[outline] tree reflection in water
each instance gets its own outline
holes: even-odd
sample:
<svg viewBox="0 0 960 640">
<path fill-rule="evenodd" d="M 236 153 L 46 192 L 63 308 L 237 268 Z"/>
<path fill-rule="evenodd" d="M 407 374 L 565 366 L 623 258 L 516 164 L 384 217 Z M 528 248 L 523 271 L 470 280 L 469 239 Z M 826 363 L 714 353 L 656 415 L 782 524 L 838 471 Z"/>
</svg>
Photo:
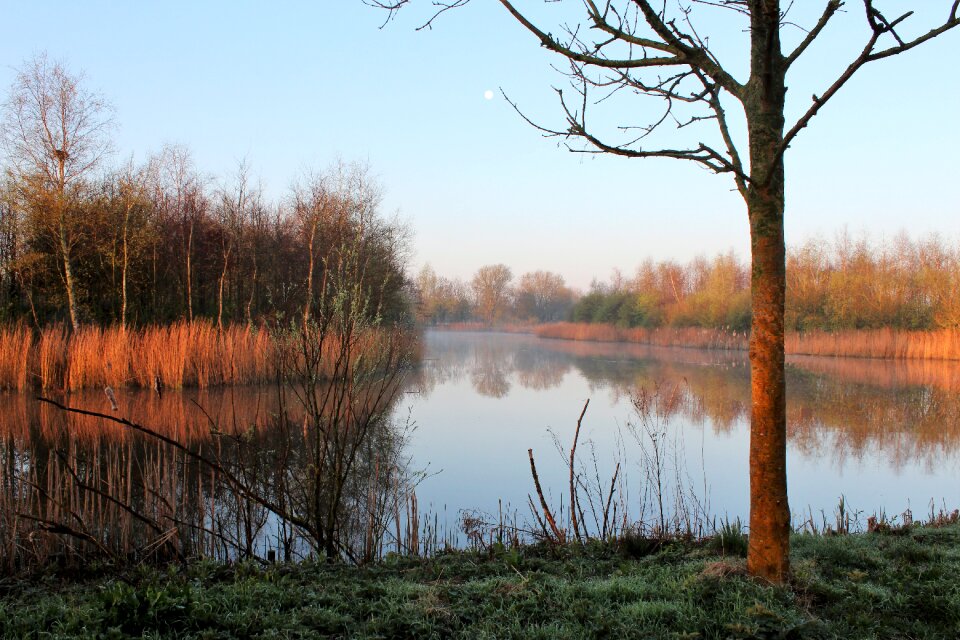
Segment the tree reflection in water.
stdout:
<svg viewBox="0 0 960 640">
<path fill-rule="evenodd" d="M 593 393 L 609 393 L 611 403 L 664 382 L 684 381 L 683 401 L 676 403 L 674 413 L 696 424 L 709 423 L 714 432 L 725 433 L 749 418 L 750 389 L 748 360 L 743 352 L 649 347 L 643 345 L 546 340 L 513 335 L 477 334 L 476 340 L 463 340 L 460 334 L 435 333 L 430 336 L 431 362 L 420 371 L 417 386 L 427 396 L 436 386 L 468 378 L 477 394 L 499 398 L 507 396 L 512 382 L 525 389 L 544 390 L 561 385 L 566 377 L 575 372 L 587 380 Z M 810 455 L 860 459 L 869 448 L 884 452 L 895 469 L 919 461 L 929 468 L 939 465 L 945 456 L 956 456 L 960 442 L 960 362 L 887 360 L 793 356 L 788 357 L 788 432 L 791 447 Z"/>
<path fill-rule="evenodd" d="M 291 549 L 289 529 L 269 511 L 226 490 L 223 478 L 177 451 L 96 419 L 60 412 L 25 395 L 0 393 L 0 562 L 22 565 L 75 557 L 85 549 L 130 558 L 152 557 L 264 555 L 268 548 L 295 555 L 309 552 L 309 545 Z M 429 332 L 422 364 L 410 373 L 404 387 L 421 406 L 412 415 L 414 422 L 431 407 L 431 396 L 461 383 L 483 399 L 502 398 L 502 412 L 541 432 L 550 422 L 541 422 L 542 410 L 516 404 L 523 392 L 535 400 L 569 388 L 615 404 L 642 390 L 669 383 L 680 390 L 667 415 L 715 434 L 714 443 L 725 451 L 740 452 L 739 435 L 749 417 L 749 371 L 744 353 L 545 340 L 528 336 Z M 877 474 L 919 467 L 934 471 L 957 463 L 960 449 L 960 363 L 792 357 L 788 361 L 788 431 L 793 460 L 825 461 L 840 469 L 854 460 L 884 466 Z M 249 472 L 243 478 L 265 495 L 279 499 L 273 488 L 296 483 L 296 469 L 308 463 L 295 445 L 304 416 L 294 402 L 281 406 L 275 387 L 238 387 L 163 394 L 131 390 L 117 391 L 120 414 L 146 426 L 161 426 L 165 435 Z M 398 476 L 389 467 L 403 464 L 404 433 L 391 425 L 365 447 L 346 503 L 358 516 L 347 523 L 342 536 L 362 556 L 398 549 L 407 536 L 408 504 L 377 499 L 397 486 Z M 439 453 L 420 441 L 410 451 L 426 446 L 426 457 L 416 462 L 449 469 L 459 464 L 456 458 L 439 458 L 446 452 L 471 458 L 500 457 L 483 463 L 479 481 L 443 478 L 462 502 L 450 508 L 473 508 L 481 492 L 493 501 L 514 488 L 524 496 L 530 487 L 522 456 L 530 445 L 510 440 L 517 427 L 487 416 L 474 427 L 483 431 L 482 439 L 468 441 L 457 427 L 474 424 L 461 396 L 455 396 L 453 413 L 448 415 L 451 444 Z M 102 392 L 70 394 L 69 405 L 110 413 L 110 403 Z M 370 517 L 376 517 L 382 542 L 368 539 Z M 832 482 L 828 495 L 838 496 L 843 490 L 837 477 L 815 481 Z M 289 440 L 285 440 L 276 418 L 285 411 Z M 285 457 L 289 475 L 277 476 L 277 457 Z M 570 397 L 571 415 L 585 398 Z M 224 435 L 211 438 L 210 425 L 216 424 Z M 556 431 L 563 442 L 568 434 L 563 426 Z M 591 408 L 590 423 L 602 421 Z M 736 490 L 720 478 L 723 491 Z M 98 532 L 96 543 L 83 535 Z M 397 415 L 408 407 L 394 405 Z"/>
<path fill-rule="evenodd" d="M 117 390 L 118 415 L 149 428 L 157 424 L 158 434 L 180 444 L 174 445 L 99 418 L 66 412 L 22 394 L 0 394 L 0 540 L 0 570 L 9 572 L 51 563 L 87 563 L 93 556 L 115 562 L 176 559 L 200 556 L 223 559 L 246 557 L 291 559 L 330 552 L 310 530 L 311 507 L 298 496 L 311 488 L 311 434 L 303 406 L 283 400 L 275 387 L 238 387 L 158 395 L 142 390 Z M 342 492 L 342 507 L 336 523 L 336 548 L 353 561 L 367 560 L 410 543 L 403 533 L 414 474 L 409 473 L 405 447 L 409 427 L 389 418 L 393 408 L 358 399 L 343 427 L 368 422 L 371 435 L 362 442 Z M 71 407 L 110 414 L 110 401 L 101 393 L 72 394 L 62 400 Z M 386 418 L 362 416 L 365 405 Z M 197 457 L 216 462 L 216 466 L 200 463 Z"/>
</svg>

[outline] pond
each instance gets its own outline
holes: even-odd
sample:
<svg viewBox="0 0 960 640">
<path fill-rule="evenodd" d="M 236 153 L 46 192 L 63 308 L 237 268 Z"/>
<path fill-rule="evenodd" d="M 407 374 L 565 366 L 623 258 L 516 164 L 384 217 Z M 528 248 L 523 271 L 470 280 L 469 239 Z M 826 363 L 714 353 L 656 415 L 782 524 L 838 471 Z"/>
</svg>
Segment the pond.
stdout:
<svg viewBox="0 0 960 640">
<path fill-rule="evenodd" d="M 358 459 L 359 473 L 345 489 L 347 511 L 336 519 L 336 528 L 358 551 L 375 556 L 411 542 L 410 523 L 418 521 L 433 544 L 465 544 L 465 520 L 533 526 L 530 501 L 540 504 L 531 473 L 530 454 L 534 457 L 545 500 L 562 520 L 569 517 L 569 454 L 580 415 L 589 399 L 579 435 L 575 465 L 583 518 L 597 525 L 611 505 L 621 522 L 642 521 L 649 526 L 690 517 L 701 527 L 748 516 L 749 367 L 745 353 L 541 339 L 524 334 L 427 331 L 420 364 L 408 372 L 390 409 L 396 427 L 372 440 Z M 158 393 L 144 390 L 115 390 L 116 413 L 103 390 L 60 397 L 71 406 L 126 417 L 218 460 L 239 475 L 235 479 L 198 463 L 185 451 L 142 438 L 98 419 L 64 413 L 25 394 L 0 394 L 0 529 L 14 531 L 1 537 L 22 564 L 87 550 L 140 556 L 166 544 L 173 551 L 232 557 L 239 551 L 264 556 L 273 548 L 304 556 L 317 547 L 296 543 L 289 521 L 275 515 L 295 498 L 302 500 L 298 513 L 319 513 L 304 485 L 315 433 L 290 393 L 283 400 L 276 387 L 260 386 Z M 902 520 L 907 509 L 917 518 L 960 506 L 960 363 L 795 357 L 788 358 L 788 487 L 795 526 L 833 524 L 841 499 L 856 528 L 877 513 Z M 424 472 L 416 486 L 416 509 L 396 491 L 404 460 L 408 469 Z M 77 540 L 82 549 L 48 540 L 49 532 Z M 250 489 L 266 500 L 254 505 L 242 498 Z M 211 439 L 211 428 L 227 436 Z"/>
<path fill-rule="evenodd" d="M 630 399 L 642 390 L 658 393 L 663 410 L 658 425 L 668 457 L 664 480 L 693 490 L 711 517 L 747 520 L 750 370 L 745 353 L 540 339 L 526 334 L 434 332 L 426 333 L 425 363 L 418 381 L 400 401 L 417 424 L 411 455 L 433 473 L 419 487 L 420 500 L 448 512 L 467 507 L 497 514 L 501 500 L 527 514 L 527 495 L 534 492 L 527 450 L 533 448 L 541 481 L 559 500 L 569 484 L 566 457 L 584 401 L 591 400 L 583 422 L 578 451 L 593 476 L 608 484 L 616 459 L 623 462 L 635 508 L 648 482 L 641 446 L 649 452 L 652 445 Z M 832 520 L 842 496 L 848 509 L 866 516 L 882 512 L 891 517 L 910 509 L 917 518 L 934 509 L 960 506 L 960 364 L 951 362 L 789 357 L 787 379 L 789 498 L 795 522 Z M 600 474 L 594 474 L 589 451 L 593 443 Z M 558 454 L 553 435 L 559 440 L 564 455 Z"/>
</svg>

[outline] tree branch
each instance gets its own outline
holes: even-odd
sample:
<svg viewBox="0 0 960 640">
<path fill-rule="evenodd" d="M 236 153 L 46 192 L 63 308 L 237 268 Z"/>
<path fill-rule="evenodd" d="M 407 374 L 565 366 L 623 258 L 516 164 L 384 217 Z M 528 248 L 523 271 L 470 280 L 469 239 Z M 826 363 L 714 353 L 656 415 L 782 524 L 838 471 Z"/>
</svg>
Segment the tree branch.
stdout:
<svg viewBox="0 0 960 640">
<path fill-rule="evenodd" d="M 791 54 L 788 55 L 784 64 L 788 68 L 798 59 L 809 46 L 820 34 L 830 20 L 843 4 L 841 0 L 830 0 L 818 22 Z"/>
<path fill-rule="evenodd" d="M 542 46 L 571 60 L 593 66 L 608 68 L 627 69 L 684 65 L 698 68 L 738 98 L 742 95 L 743 85 L 737 81 L 718 64 L 704 47 L 687 44 L 662 21 L 646 0 L 635 0 L 651 29 L 661 38 L 662 42 L 636 36 L 606 23 L 598 9 L 588 0 L 588 12 L 595 26 L 625 43 L 673 55 L 640 58 L 612 59 L 577 51 L 561 43 L 549 33 L 544 32 L 513 6 L 510 0 L 499 1 L 516 20 L 539 39 Z"/>
<path fill-rule="evenodd" d="M 868 63 L 905 52 L 951 29 L 960 25 L 960 17 L 958 11 L 960 0 L 954 0 L 948 19 L 943 24 L 912 40 L 904 42 L 894 33 L 895 27 L 911 16 L 911 11 L 890 22 L 878 11 L 874 8 L 872 0 L 864 0 L 868 22 L 873 32 L 861 52 L 821 96 L 814 95 L 811 99 L 813 103 L 794 125 L 785 135 L 777 152 L 777 160 L 783 155 L 795 137 L 805 128 L 826 102 L 832 98 L 855 74 L 861 68 Z M 899 45 L 875 52 L 874 50 L 880 38 L 886 34 L 892 34 L 898 41 Z"/>
</svg>

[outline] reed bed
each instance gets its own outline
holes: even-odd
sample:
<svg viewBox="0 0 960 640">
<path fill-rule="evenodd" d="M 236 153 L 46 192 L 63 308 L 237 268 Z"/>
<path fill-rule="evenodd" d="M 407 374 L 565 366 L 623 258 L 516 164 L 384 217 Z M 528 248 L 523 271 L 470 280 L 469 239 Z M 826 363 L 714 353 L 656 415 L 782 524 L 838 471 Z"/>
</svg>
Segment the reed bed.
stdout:
<svg viewBox="0 0 960 640">
<path fill-rule="evenodd" d="M 563 322 L 544 325 L 537 327 L 534 332 L 538 337 L 550 339 L 560 339 L 602 342 L 626 342 L 669 347 L 685 347 L 730 350 L 747 350 L 749 334 L 720 329 L 689 327 L 682 328 L 666 327 L 652 329 L 640 328 L 621 328 L 610 324 L 576 323 Z"/>
<path fill-rule="evenodd" d="M 60 325 L 45 328 L 38 336 L 20 324 L 0 329 L 0 389 L 23 391 L 30 389 L 77 391 L 84 389 L 110 387 L 114 389 L 127 387 L 160 388 L 207 387 L 228 384 L 254 384 L 274 379 L 276 371 L 275 341 L 268 330 L 243 325 L 217 330 L 210 322 L 198 321 L 137 329 L 85 327 L 70 334 Z"/>
<path fill-rule="evenodd" d="M 60 388 L 65 388 L 66 384 L 67 358 L 67 336 L 63 325 L 55 325 L 46 329 L 41 333 L 37 342 L 35 359 L 31 359 L 29 350 L 27 354 L 26 366 L 30 367 L 32 360 L 35 360 L 34 371 L 32 382 L 44 390 Z"/>
<path fill-rule="evenodd" d="M 910 360 L 960 360 L 960 329 L 944 329 L 929 331 L 911 331 L 887 328 L 883 329 L 828 332 L 822 331 L 801 333 L 792 331 L 785 336 L 786 354 Z M 722 329 L 688 327 L 684 328 L 665 327 L 652 329 L 636 328 L 622 328 L 607 324 L 591 323 L 554 323 L 535 327 L 534 334 L 542 338 L 602 342 L 623 342 L 662 346 L 733 350 L 747 350 L 749 346 L 749 334 L 745 332 L 733 332 Z"/>
<path fill-rule="evenodd" d="M 224 385 L 258 384 L 276 380 L 280 339 L 267 328 L 236 325 L 219 330 L 207 321 L 194 321 L 136 329 L 85 327 L 69 334 L 62 325 L 48 327 L 37 335 L 21 324 L 0 328 L 0 389 L 23 391 L 31 389 L 74 392 L 86 389 L 119 388 L 205 388 Z M 391 340 L 393 329 L 372 329 L 358 336 L 357 353 L 373 353 L 372 349 Z M 324 342 L 324 362 L 336 362 L 340 341 L 331 339 Z"/>
<path fill-rule="evenodd" d="M 0 332 L 0 388 L 25 391 L 28 383 L 28 362 L 32 340 L 32 335 L 29 329 L 23 325 L 17 325 Z"/>
<path fill-rule="evenodd" d="M 493 325 L 477 321 L 472 321 L 468 322 L 454 322 L 442 324 L 429 325 L 430 330 L 469 332 L 491 332 L 524 333 L 531 334 L 536 332 L 538 324 L 529 322 L 518 322 L 498 323 Z"/>
<path fill-rule="evenodd" d="M 785 342 L 787 354 L 842 356 L 870 358 L 960 360 L 960 329 L 943 329 L 931 331 L 911 331 L 886 329 L 827 332 L 792 333 L 787 335 Z"/>
</svg>

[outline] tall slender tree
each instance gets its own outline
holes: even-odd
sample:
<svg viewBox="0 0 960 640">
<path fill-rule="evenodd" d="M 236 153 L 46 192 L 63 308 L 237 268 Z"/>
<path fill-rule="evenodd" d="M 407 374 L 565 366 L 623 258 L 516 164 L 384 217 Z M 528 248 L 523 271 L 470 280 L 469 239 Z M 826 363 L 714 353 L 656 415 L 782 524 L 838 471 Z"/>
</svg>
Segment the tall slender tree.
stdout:
<svg viewBox="0 0 960 640">
<path fill-rule="evenodd" d="M 509 0 L 500 0 L 501 6 L 543 46 L 566 60 L 573 93 L 556 90 L 566 123 L 560 128 L 544 126 L 520 114 L 546 135 L 564 138 L 572 150 L 614 154 L 630 158 L 671 158 L 690 161 L 719 174 L 729 175 L 746 204 L 751 237 L 752 273 L 752 327 L 750 351 L 752 390 L 750 457 L 750 536 L 747 568 L 753 574 L 778 583 L 788 575 L 790 513 L 787 500 L 784 347 L 785 255 L 784 232 L 785 188 L 784 154 L 796 137 L 861 68 L 873 62 L 904 53 L 960 25 L 960 0 L 944 0 L 944 20 L 924 31 L 905 35 L 912 10 L 891 18 L 872 0 L 859 1 L 866 25 L 861 49 L 837 77 L 828 80 L 823 91 L 813 97 L 799 118 L 788 126 L 785 115 L 787 80 L 791 68 L 827 28 L 845 3 L 840 0 L 827 0 L 815 23 L 789 52 L 784 52 L 780 35 L 789 23 L 785 14 L 793 4 L 772 0 L 695 0 L 668 10 L 668 4 L 644 0 L 578 0 L 582 19 L 570 21 L 569 2 L 550 2 L 544 10 L 562 14 L 555 24 L 547 17 L 532 19 Z M 749 75 L 741 80 L 725 66 L 695 24 L 693 6 L 730 10 L 743 20 L 749 42 Z M 662 100 L 664 107 L 648 122 L 618 128 L 631 137 L 611 139 L 608 130 L 589 118 L 599 92 L 601 98 L 616 94 Z M 686 130 L 690 144 L 656 146 L 662 126 L 671 122 Z M 729 107 L 736 108 L 746 130 L 745 146 L 730 125 Z M 363 0 L 393 13 L 414 0 Z M 438 8 L 427 24 L 446 10 L 469 4 L 469 0 L 433 3 Z"/>
<path fill-rule="evenodd" d="M 76 205 L 77 196 L 85 179 L 98 165 L 110 148 L 109 131 L 111 124 L 109 107 L 103 98 L 83 87 L 82 76 L 71 74 L 61 63 L 50 61 L 44 53 L 24 65 L 17 74 L 4 109 L 2 124 L 3 143 L 16 173 L 21 193 L 40 224 L 57 248 L 70 320 L 74 330 L 80 326 L 78 294 L 72 254 L 78 241 L 78 228 L 82 214 Z"/>
</svg>

